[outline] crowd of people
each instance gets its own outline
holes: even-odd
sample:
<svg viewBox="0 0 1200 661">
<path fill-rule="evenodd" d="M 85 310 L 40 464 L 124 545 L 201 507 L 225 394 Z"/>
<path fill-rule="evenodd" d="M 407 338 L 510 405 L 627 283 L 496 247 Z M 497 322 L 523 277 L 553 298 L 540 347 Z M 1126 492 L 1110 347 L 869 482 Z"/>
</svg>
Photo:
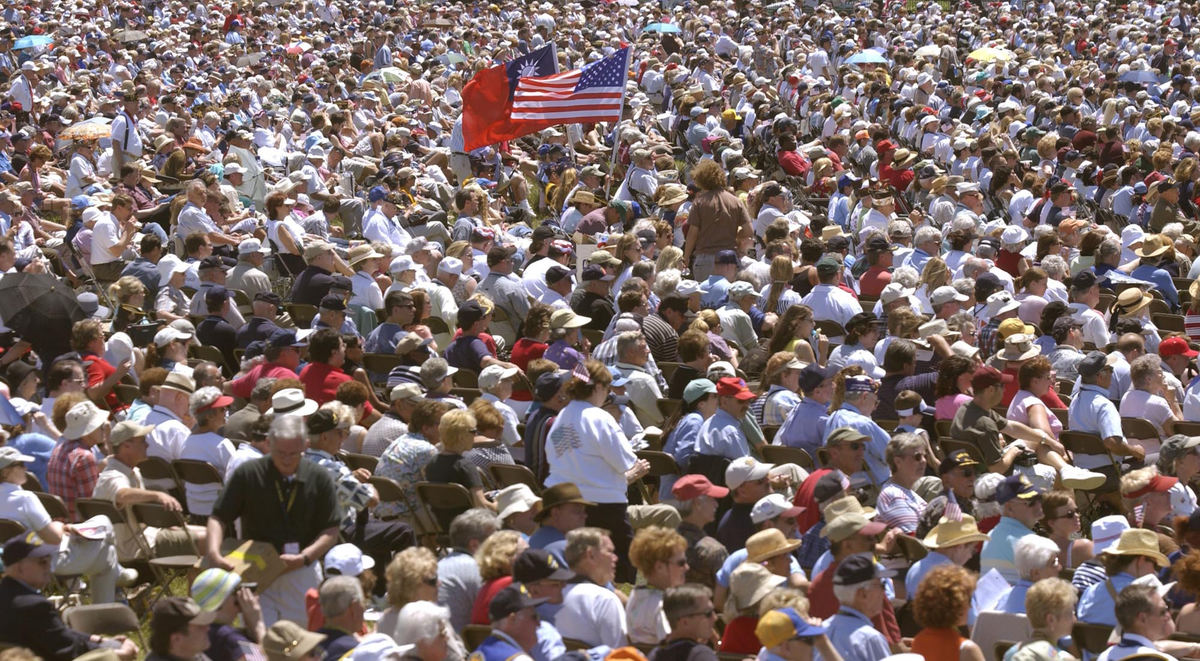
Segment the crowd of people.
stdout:
<svg viewBox="0 0 1200 661">
<path fill-rule="evenodd" d="M 1200 658 L 1200 510 L 1193 484 L 1200 471 L 1200 94 L 1193 57 L 1200 49 L 1193 2 L 710 2 L 491 2 L 40 2 L 4 6 L 0 57 L 0 450 L 0 659 L 544 661 L 597 659 L 667 661 L 900 661 L 1042 661 Z M 541 53 L 584 85 L 626 47 L 621 120 L 562 124 L 475 150 L 481 80 L 508 77 L 508 120 L 527 110 L 532 62 Z M 76 613 L 133 611 L 149 633 L 94 630 Z M 251 540 L 268 551 L 249 567 L 230 551 Z M 586 114 L 587 92 L 566 105 Z"/>
</svg>

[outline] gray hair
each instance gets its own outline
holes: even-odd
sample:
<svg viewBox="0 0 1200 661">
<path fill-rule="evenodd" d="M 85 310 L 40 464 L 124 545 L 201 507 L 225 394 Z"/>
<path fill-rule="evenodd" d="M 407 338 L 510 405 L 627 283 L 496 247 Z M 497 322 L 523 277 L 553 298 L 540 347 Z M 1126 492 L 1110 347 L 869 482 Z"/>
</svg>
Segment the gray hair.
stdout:
<svg viewBox="0 0 1200 661">
<path fill-rule="evenodd" d="M 674 293 L 682 279 L 681 272 L 677 269 L 665 269 L 657 274 L 652 286 L 652 292 L 656 295 L 662 298 Z"/>
<path fill-rule="evenodd" d="M 1122 246 L 1121 241 L 1114 237 L 1107 238 L 1097 247 L 1097 257 L 1105 257 L 1113 255 L 1118 255 L 1122 253 Z"/>
<path fill-rule="evenodd" d="M 962 267 L 962 272 L 965 277 L 975 278 L 979 275 L 988 271 L 990 267 L 989 263 L 981 257 L 968 257 L 965 261 Z M 977 252 L 983 249 L 983 245 L 977 248 Z"/>
<path fill-rule="evenodd" d="M 273 388 L 277 380 L 274 378 L 264 378 L 258 380 L 253 387 L 250 396 L 250 401 L 268 401 L 271 397 Z"/>
<path fill-rule="evenodd" d="M 467 549 L 472 541 L 482 541 L 502 528 L 502 524 L 495 512 L 482 508 L 472 508 L 456 516 L 452 521 L 448 533 L 452 545 L 457 548 Z"/>
<path fill-rule="evenodd" d="M 970 297 L 974 295 L 975 285 L 975 278 L 965 277 L 953 280 L 950 284 L 958 293 Z"/>
<path fill-rule="evenodd" d="M 304 418 L 296 415 L 283 415 L 275 418 L 271 424 L 268 434 L 268 439 L 273 448 L 276 441 L 281 440 L 307 439 L 307 431 Z"/>
<path fill-rule="evenodd" d="M 913 241 L 916 246 L 930 241 L 935 241 L 940 242 L 942 237 L 939 230 L 930 226 L 922 226 L 916 230 Z"/>
<path fill-rule="evenodd" d="M 427 601 L 413 601 L 403 606 L 399 613 L 394 638 L 397 645 L 414 644 L 432 640 L 438 637 L 449 624 L 449 611 L 446 607 Z"/>
<path fill-rule="evenodd" d="M 1188 131 L 1184 140 L 1184 146 L 1190 151 L 1194 153 L 1200 148 L 1200 134 L 1195 131 Z"/>
<path fill-rule="evenodd" d="M 1047 273 L 1048 277 L 1057 281 L 1062 281 L 1068 271 L 1067 262 L 1059 255 L 1047 255 L 1042 260 L 1040 266 Z"/>
<path fill-rule="evenodd" d="M 982 244 L 977 246 L 975 253 L 979 258 L 986 259 L 994 259 L 996 255 L 996 249 L 989 244 Z"/>
<path fill-rule="evenodd" d="M 1161 230 L 1160 233 L 1169 237 L 1173 240 L 1178 239 L 1183 235 L 1183 227 L 1182 223 L 1174 222 L 1165 224 Z"/>
<path fill-rule="evenodd" d="M 885 460 L 890 470 L 895 471 L 895 459 L 897 455 L 916 453 L 923 451 L 925 443 L 921 437 L 912 433 L 898 433 L 891 438 L 886 447 L 885 454 Z"/>
<path fill-rule="evenodd" d="M 914 268 L 908 265 L 897 267 L 892 274 L 892 281 L 897 283 L 908 289 L 912 289 L 916 288 L 920 280 L 920 273 Z"/>
<path fill-rule="evenodd" d="M 641 341 L 645 339 L 642 331 L 626 331 L 617 335 L 617 352 L 618 360 L 621 359 Z"/>
<path fill-rule="evenodd" d="M 871 580 L 849 585 L 833 585 L 833 592 L 839 603 L 847 605 L 852 604 L 859 590 L 870 587 Z"/>
<path fill-rule="evenodd" d="M 1030 580 L 1035 572 L 1051 565 L 1060 552 L 1057 543 L 1050 539 L 1036 534 L 1030 534 L 1019 538 L 1014 546 L 1014 562 L 1019 575 L 1023 579 Z"/>
<path fill-rule="evenodd" d="M 319 587 L 319 602 L 323 615 L 327 618 L 337 617 L 345 613 L 353 603 L 365 604 L 365 599 L 361 584 L 357 577 L 339 576 L 332 576 Z"/>
<path fill-rule="evenodd" d="M 1139 389 L 1149 385 L 1156 377 L 1160 379 L 1163 372 L 1161 357 L 1153 353 L 1148 353 L 1134 359 L 1130 364 L 1130 377 L 1133 385 Z"/>
</svg>

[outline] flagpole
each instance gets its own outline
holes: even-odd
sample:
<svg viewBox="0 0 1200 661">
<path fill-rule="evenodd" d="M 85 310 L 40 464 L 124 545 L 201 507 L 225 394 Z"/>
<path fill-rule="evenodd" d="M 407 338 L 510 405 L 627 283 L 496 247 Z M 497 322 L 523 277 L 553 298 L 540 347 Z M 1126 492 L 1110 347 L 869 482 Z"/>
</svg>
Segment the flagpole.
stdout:
<svg viewBox="0 0 1200 661">
<path fill-rule="evenodd" d="M 613 148 L 610 158 L 609 171 L 609 175 L 606 188 L 605 197 L 611 199 L 611 190 L 616 170 L 616 166 L 617 154 L 620 143 L 620 131 L 623 121 L 623 116 L 625 99 L 627 95 L 627 86 L 632 57 L 634 51 L 632 44 L 628 47 L 621 90 L 622 88 L 620 117 L 617 121 L 614 127 Z"/>
</svg>

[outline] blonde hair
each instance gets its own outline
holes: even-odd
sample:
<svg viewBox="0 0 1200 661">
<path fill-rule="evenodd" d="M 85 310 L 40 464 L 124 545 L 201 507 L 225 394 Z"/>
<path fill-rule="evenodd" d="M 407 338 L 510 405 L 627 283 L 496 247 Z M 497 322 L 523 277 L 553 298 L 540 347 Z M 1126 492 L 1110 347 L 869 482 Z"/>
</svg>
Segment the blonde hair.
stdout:
<svg viewBox="0 0 1200 661">
<path fill-rule="evenodd" d="M 764 616 L 768 611 L 786 608 L 793 608 L 802 616 L 807 616 L 809 612 L 809 601 L 803 591 L 794 588 L 784 587 L 779 587 L 767 594 L 760 602 L 758 608 L 759 617 Z"/>
<path fill-rule="evenodd" d="M 146 287 L 136 276 L 123 276 L 110 285 L 108 291 L 110 297 L 119 304 L 125 303 L 138 294 L 146 294 Z"/>
<path fill-rule="evenodd" d="M 683 253 L 681 249 L 673 245 L 665 247 L 660 253 L 656 261 L 656 272 L 660 273 L 669 269 L 676 269 L 679 261 L 682 257 Z"/>
<path fill-rule="evenodd" d="M 672 529 L 656 526 L 649 526 L 638 531 L 633 539 L 629 548 L 629 557 L 632 564 L 643 574 L 650 574 L 659 562 L 668 563 L 673 555 L 685 551 L 687 547 L 687 541 L 678 533 Z"/>
<path fill-rule="evenodd" d="M 521 539 L 520 533 L 512 530 L 501 530 L 486 538 L 475 553 L 475 559 L 478 565 L 481 577 L 485 582 L 511 575 L 513 563 L 520 547 Z"/>
<path fill-rule="evenodd" d="M 456 409 L 444 414 L 439 423 L 439 438 L 443 447 L 447 452 L 460 454 L 469 450 L 473 446 L 476 427 L 476 416 L 468 410 Z"/>
<path fill-rule="evenodd" d="M 433 552 L 424 547 L 410 547 L 395 555 L 386 568 L 387 594 L 388 603 L 393 607 L 398 609 L 415 600 L 417 589 L 431 577 L 437 578 L 437 559 Z"/>
<path fill-rule="evenodd" d="M 1123 498 L 1135 500 L 1141 497 L 1135 497 L 1131 498 L 1130 494 L 1134 493 L 1148 486 L 1154 477 L 1158 475 L 1158 470 L 1154 465 L 1131 471 L 1121 476 L 1120 483 L 1120 492 Z"/>
<path fill-rule="evenodd" d="M 1027 591 L 1025 600 L 1026 614 L 1034 630 L 1046 627 L 1047 616 L 1053 614 L 1064 614 L 1075 609 L 1078 598 L 1078 593 L 1070 583 L 1057 577 L 1039 580 Z"/>
</svg>

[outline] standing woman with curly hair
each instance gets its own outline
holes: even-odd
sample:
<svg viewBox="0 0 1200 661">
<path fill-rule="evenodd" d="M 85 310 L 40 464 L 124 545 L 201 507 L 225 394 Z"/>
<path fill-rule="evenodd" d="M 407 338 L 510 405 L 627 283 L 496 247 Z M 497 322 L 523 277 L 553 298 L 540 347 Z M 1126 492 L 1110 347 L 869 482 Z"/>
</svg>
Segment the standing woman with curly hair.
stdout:
<svg viewBox="0 0 1200 661">
<path fill-rule="evenodd" d="M 714 159 L 703 159 L 691 171 L 693 181 L 700 190 L 695 196 L 690 211 L 684 246 L 684 260 L 692 265 L 692 278 L 700 282 L 706 280 L 712 272 L 717 251 L 736 248 L 739 238 L 753 236 L 749 213 L 743 202 L 727 189 L 726 172 Z"/>
<path fill-rule="evenodd" d="M 973 591 L 976 583 L 975 575 L 962 567 L 948 564 L 936 567 L 928 573 L 919 586 L 914 601 L 914 614 L 917 621 L 923 628 L 912 641 L 912 652 L 922 655 L 928 661 L 983 661 L 984 655 L 978 645 L 960 634 L 957 628 L 966 624 Z"/>
</svg>

